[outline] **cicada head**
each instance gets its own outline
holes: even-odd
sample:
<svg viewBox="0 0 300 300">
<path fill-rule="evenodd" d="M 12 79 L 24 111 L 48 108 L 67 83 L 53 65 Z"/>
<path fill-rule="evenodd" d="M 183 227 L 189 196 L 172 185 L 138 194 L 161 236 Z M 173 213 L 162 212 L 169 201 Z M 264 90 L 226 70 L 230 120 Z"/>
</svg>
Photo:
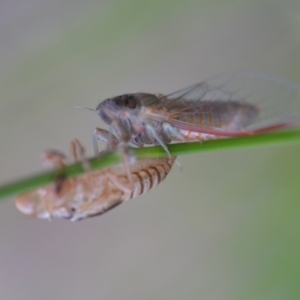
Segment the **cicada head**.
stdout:
<svg viewBox="0 0 300 300">
<path fill-rule="evenodd" d="M 135 118 L 139 116 L 141 111 L 144 107 L 153 103 L 157 100 L 156 96 L 152 94 L 142 93 L 136 93 L 134 94 L 126 94 L 107 99 L 100 103 L 96 108 L 97 113 L 104 122 L 110 125 L 114 121 L 120 121 L 125 120 L 134 121 Z"/>
</svg>

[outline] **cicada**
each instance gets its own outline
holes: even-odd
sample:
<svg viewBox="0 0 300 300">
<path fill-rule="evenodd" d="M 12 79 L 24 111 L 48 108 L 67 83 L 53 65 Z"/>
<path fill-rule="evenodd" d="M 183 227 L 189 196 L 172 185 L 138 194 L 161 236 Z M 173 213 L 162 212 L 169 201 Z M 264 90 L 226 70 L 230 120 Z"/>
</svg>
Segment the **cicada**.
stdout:
<svg viewBox="0 0 300 300">
<path fill-rule="evenodd" d="M 237 72 L 220 74 L 209 79 L 167 95 L 160 94 L 140 93 L 126 94 L 106 99 L 97 106 L 96 111 L 102 120 L 109 125 L 121 141 L 141 147 L 145 145 L 160 144 L 170 156 L 167 144 L 174 142 L 188 142 L 219 138 L 234 137 L 264 133 L 298 125 L 300 121 L 300 86 L 287 80 L 267 75 L 248 72 Z"/>
<path fill-rule="evenodd" d="M 25 214 L 35 218 L 46 219 L 50 219 L 53 217 L 67 219 L 74 221 L 84 219 L 102 214 L 116 206 L 149 191 L 160 183 L 169 173 L 176 157 L 169 158 L 158 158 L 133 160 L 129 159 L 129 170 L 131 174 L 132 183 L 128 178 L 126 169 L 123 164 L 116 165 L 102 170 L 94 171 L 90 171 L 87 160 L 83 156 L 84 149 L 78 140 L 74 140 L 71 145 L 73 159 L 76 161 L 82 161 L 83 166 L 86 170 L 85 174 L 72 178 L 66 178 L 59 176 L 56 182 L 32 191 L 30 191 L 18 196 L 15 202 L 18 209 Z M 64 168 L 66 164 L 66 156 L 57 151 L 51 150 L 43 153 L 43 161 L 59 170 L 59 174 L 63 175 Z M 98 129 L 98 133 L 103 140 L 107 140 L 107 136 L 106 131 Z M 116 144 L 116 138 L 110 135 L 110 140 Z M 105 136 L 103 137 L 103 132 L 105 132 Z"/>
</svg>

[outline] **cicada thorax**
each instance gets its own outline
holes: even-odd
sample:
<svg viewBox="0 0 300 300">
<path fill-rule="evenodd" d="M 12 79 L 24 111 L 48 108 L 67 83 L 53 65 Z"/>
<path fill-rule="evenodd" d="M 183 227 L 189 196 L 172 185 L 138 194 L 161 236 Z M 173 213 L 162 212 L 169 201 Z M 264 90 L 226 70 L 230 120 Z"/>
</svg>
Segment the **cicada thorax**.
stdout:
<svg viewBox="0 0 300 300">
<path fill-rule="evenodd" d="M 137 146 L 142 147 L 145 145 L 156 145 L 160 143 L 158 141 L 157 138 L 158 135 L 165 144 L 171 143 L 172 139 L 168 133 L 164 132 L 163 126 L 163 122 L 151 121 L 146 120 L 148 121 L 142 123 L 140 128 L 141 130 L 135 133 L 133 131 L 131 136 L 130 143 Z"/>
</svg>

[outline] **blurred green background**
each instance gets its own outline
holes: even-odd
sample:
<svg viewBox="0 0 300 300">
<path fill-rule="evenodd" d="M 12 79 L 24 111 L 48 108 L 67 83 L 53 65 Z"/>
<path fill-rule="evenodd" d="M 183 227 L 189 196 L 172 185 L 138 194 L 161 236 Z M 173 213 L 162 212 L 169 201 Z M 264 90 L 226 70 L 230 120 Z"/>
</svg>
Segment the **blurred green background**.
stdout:
<svg viewBox="0 0 300 300">
<path fill-rule="evenodd" d="M 181 157 L 182 171 L 176 166 L 163 184 L 146 195 L 121 206 L 100 217 L 76 223 L 57 220 L 51 222 L 30 220 L 15 210 L 12 198 L 0 203 L 0 299 L 219 299 L 300 299 L 300 223 L 299 144 L 282 146 L 271 146 Z M 31 0 L 15 1 L 2 0 L 0 4 L 0 129 L 1 135 L 0 182 L 6 182 L 41 170 L 39 156 L 42 150 L 52 148 L 67 151 L 69 141 L 76 136 L 86 147 L 88 154 L 92 154 L 91 133 L 94 127 L 103 125 L 97 116 L 89 111 L 73 108 L 78 105 L 94 108 L 104 98 L 122 93 L 143 91 L 168 93 L 224 71 L 251 70 L 278 75 L 300 81 L 300 0 L 262 0 L 166 1 L 162 0 L 86 1 Z"/>
</svg>

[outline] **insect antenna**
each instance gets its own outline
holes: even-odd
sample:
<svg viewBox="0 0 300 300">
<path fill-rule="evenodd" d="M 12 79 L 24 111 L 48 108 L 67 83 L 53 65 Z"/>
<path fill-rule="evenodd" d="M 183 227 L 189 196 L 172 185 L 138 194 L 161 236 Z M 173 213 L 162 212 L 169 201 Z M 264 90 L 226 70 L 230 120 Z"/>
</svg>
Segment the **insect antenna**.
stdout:
<svg viewBox="0 0 300 300">
<path fill-rule="evenodd" d="M 84 107 L 80 106 L 75 106 L 75 108 L 84 109 L 89 110 L 95 112 L 96 112 L 96 110 L 91 108 Z"/>
</svg>

